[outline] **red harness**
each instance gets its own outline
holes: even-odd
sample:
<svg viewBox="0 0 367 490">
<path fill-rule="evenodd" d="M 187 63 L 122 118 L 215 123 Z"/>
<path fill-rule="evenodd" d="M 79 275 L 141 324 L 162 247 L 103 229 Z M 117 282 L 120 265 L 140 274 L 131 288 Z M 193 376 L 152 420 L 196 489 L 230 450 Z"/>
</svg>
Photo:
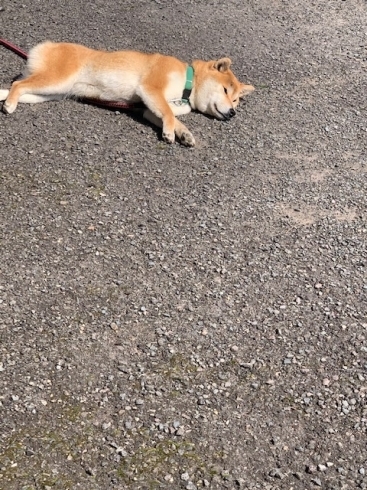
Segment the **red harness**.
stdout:
<svg viewBox="0 0 367 490">
<path fill-rule="evenodd" d="M 81 100 L 91 104 L 112 109 L 127 110 L 134 110 L 137 106 L 136 104 L 120 101 L 122 102 L 112 101 L 104 101 L 97 99 L 86 98 Z M 0 38 L 0 44 L 18 55 L 24 59 L 27 59 L 28 57 L 27 53 L 20 48 L 16 46 L 8 41 L 4 39 Z"/>
</svg>

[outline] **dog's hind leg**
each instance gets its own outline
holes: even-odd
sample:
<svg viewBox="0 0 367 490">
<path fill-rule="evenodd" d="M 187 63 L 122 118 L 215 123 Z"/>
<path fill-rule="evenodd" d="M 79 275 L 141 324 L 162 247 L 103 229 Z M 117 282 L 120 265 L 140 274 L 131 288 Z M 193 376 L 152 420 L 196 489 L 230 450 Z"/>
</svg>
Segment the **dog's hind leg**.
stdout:
<svg viewBox="0 0 367 490">
<path fill-rule="evenodd" d="M 17 106 L 18 102 L 31 103 L 37 103 L 52 100 L 59 100 L 63 98 L 65 91 L 62 87 L 53 86 L 47 79 L 44 73 L 40 74 L 32 75 L 30 77 L 13 82 L 5 101 L 3 105 L 3 111 L 8 114 L 10 114 L 14 112 Z M 4 96 L 5 91 L 1 91 L 0 95 Z"/>
<path fill-rule="evenodd" d="M 8 114 L 10 114 L 14 112 L 21 96 L 27 93 L 31 93 L 37 85 L 37 77 L 31 76 L 31 77 L 21 80 L 13 82 L 8 95 L 3 105 L 3 111 Z M 31 82 L 34 81 L 34 83 Z"/>
<path fill-rule="evenodd" d="M 51 95 L 44 95 L 28 94 L 25 94 L 21 95 L 18 102 L 21 103 L 27 103 L 29 104 L 40 103 L 53 100 L 61 100 L 65 97 L 64 96 L 59 94 Z M 0 101 L 4 101 L 8 97 L 9 91 L 8 89 L 0 89 Z"/>
</svg>

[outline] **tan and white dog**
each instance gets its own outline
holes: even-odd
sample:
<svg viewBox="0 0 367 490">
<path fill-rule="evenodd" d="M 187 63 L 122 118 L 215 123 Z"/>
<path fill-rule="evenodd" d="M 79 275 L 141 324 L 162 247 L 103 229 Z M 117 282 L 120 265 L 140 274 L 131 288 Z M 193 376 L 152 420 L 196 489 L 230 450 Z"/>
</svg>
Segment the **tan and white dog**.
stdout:
<svg viewBox="0 0 367 490">
<path fill-rule="evenodd" d="M 163 129 L 163 139 L 168 143 L 173 143 L 176 135 L 180 142 L 187 146 L 195 146 L 195 140 L 190 131 L 175 117 L 187 113 L 193 109 L 222 120 L 227 120 L 234 116 L 240 98 L 254 90 L 253 86 L 240 83 L 230 69 L 231 61 L 228 57 L 213 61 L 194 61 L 191 68 L 185 63 L 173 57 L 160 54 L 149 54 L 133 51 L 124 51 L 110 52 L 93 50 L 80 45 L 68 43 L 54 43 L 48 41 L 37 45 L 29 53 L 24 78 L 14 82 L 9 90 L 0 90 L 0 100 L 4 100 L 3 111 L 8 114 L 14 113 L 18 102 L 35 103 L 72 97 L 98 99 L 102 101 L 115 101 L 142 102 L 146 107 L 144 117 Z M 183 98 L 184 88 L 188 98 Z"/>
</svg>

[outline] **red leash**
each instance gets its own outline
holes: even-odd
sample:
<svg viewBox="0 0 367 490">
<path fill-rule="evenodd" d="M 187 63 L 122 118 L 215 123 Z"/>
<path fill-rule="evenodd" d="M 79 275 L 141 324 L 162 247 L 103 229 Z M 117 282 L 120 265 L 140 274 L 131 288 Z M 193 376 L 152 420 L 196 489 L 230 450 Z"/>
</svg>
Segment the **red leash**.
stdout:
<svg viewBox="0 0 367 490">
<path fill-rule="evenodd" d="M 136 104 L 128 103 L 129 102 L 104 101 L 97 99 L 91 99 L 85 98 L 87 99 L 81 99 L 86 102 L 91 104 L 112 109 L 127 110 L 134 110 L 137 106 Z M 16 46 L 8 41 L 4 39 L 0 38 L 0 45 L 2 45 L 24 59 L 27 59 L 28 57 L 27 53 L 20 48 Z"/>
<path fill-rule="evenodd" d="M 5 40 L 0 38 L 0 44 L 12 51 L 24 59 L 27 59 L 27 53 L 18 47 L 14 45 L 8 41 Z"/>
</svg>

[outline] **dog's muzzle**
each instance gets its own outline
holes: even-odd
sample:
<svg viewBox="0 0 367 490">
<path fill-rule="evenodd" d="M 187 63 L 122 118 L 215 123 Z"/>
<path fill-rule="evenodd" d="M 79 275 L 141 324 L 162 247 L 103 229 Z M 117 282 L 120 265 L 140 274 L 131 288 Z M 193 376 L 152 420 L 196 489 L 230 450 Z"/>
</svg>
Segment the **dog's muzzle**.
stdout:
<svg viewBox="0 0 367 490">
<path fill-rule="evenodd" d="M 236 111 L 234 109 L 230 109 L 225 115 L 224 113 L 224 118 L 227 120 L 231 119 L 234 115 L 235 117 Z"/>
</svg>

